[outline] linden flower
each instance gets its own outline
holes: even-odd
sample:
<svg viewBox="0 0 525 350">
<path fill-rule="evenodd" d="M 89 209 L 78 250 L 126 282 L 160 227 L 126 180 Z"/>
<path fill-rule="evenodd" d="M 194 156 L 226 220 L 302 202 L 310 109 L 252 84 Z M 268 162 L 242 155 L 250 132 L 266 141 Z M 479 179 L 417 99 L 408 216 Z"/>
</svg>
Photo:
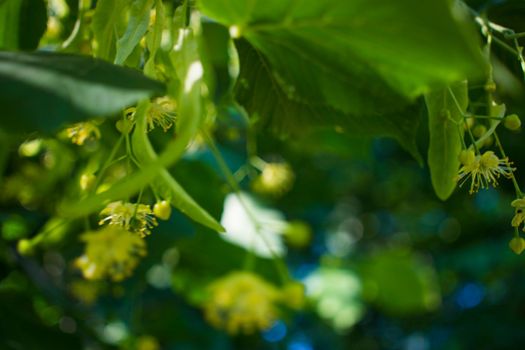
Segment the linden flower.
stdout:
<svg viewBox="0 0 525 350">
<path fill-rule="evenodd" d="M 289 191 L 293 185 L 295 178 L 292 168 L 286 163 L 269 163 L 264 166 L 261 174 L 255 179 L 252 185 L 254 190 L 262 194 L 266 194 L 280 196 Z"/>
<path fill-rule="evenodd" d="M 210 296 L 205 305 L 205 316 L 212 325 L 218 328 L 224 329 L 231 334 L 237 334 L 240 332 L 247 334 L 252 333 L 256 330 L 263 330 L 269 328 L 275 320 L 277 314 L 274 303 L 279 299 L 279 293 L 277 289 L 254 274 L 249 272 L 234 272 L 212 283 L 208 288 Z"/>
<path fill-rule="evenodd" d="M 74 261 L 75 266 L 81 270 L 84 277 L 89 280 L 96 280 L 108 277 L 115 281 L 120 281 L 131 275 L 133 271 L 138 264 L 140 257 L 146 256 L 146 248 L 144 240 L 136 235 L 120 227 L 114 226 L 107 226 L 98 231 L 89 232 L 81 236 L 81 240 L 86 243 L 85 253 Z"/>
<path fill-rule="evenodd" d="M 519 227 L 525 220 L 525 212 L 524 214 L 525 206 L 525 198 L 520 198 L 522 199 L 517 199 L 511 202 L 511 206 L 515 208 L 515 215 L 512 220 L 512 223 L 511 223 L 513 227 Z M 525 231 L 525 226 L 524 229 Z"/>
<path fill-rule="evenodd" d="M 92 139 L 99 139 L 101 135 L 100 131 L 96 125 L 92 122 L 84 122 L 80 123 L 77 123 L 66 129 L 66 134 L 68 138 L 70 138 L 72 143 L 79 145 L 83 145 L 87 140 Z"/>
<path fill-rule="evenodd" d="M 463 150 L 459 157 L 462 164 L 457 179 L 459 181 L 461 186 L 470 179 L 471 183 L 469 193 L 477 192 L 480 188 L 484 189 L 489 187 L 491 185 L 495 187 L 498 183 L 497 179 L 502 175 L 505 177 L 510 178 L 515 168 L 511 168 L 508 158 L 499 158 L 491 151 L 487 151 L 480 155 L 475 155 L 474 150 Z"/>
<path fill-rule="evenodd" d="M 102 218 L 99 222 L 99 226 L 107 223 L 111 225 L 119 226 L 129 231 L 135 232 L 139 233 L 142 238 L 151 233 L 151 228 L 157 226 L 157 221 L 149 205 L 141 204 L 135 204 L 127 202 L 117 201 L 108 204 L 100 213 Z"/>
<path fill-rule="evenodd" d="M 147 114 L 147 118 L 148 130 L 150 131 L 155 128 L 156 125 L 160 126 L 165 133 L 174 124 L 176 117 L 175 109 L 175 105 L 173 101 L 166 97 L 162 97 L 157 99 L 151 104 Z"/>
</svg>

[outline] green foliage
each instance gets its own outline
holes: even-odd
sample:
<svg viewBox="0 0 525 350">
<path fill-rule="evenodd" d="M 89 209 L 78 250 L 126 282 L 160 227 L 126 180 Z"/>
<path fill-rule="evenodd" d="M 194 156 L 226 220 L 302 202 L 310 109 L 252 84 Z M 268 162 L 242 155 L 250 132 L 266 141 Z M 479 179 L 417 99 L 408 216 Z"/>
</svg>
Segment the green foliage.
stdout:
<svg viewBox="0 0 525 350">
<path fill-rule="evenodd" d="M 131 54 L 133 50 L 145 34 L 147 30 L 150 18 L 150 11 L 154 2 L 153 0 L 136 0 L 131 4 L 128 24 L 124 35 L 117 40 L 116 47 L 116 51 L 115 64 L 123 64 L 127 57 Z"/>
<path fill-rule="evenodd" d="M 365 296 L 388 313 L 397 314 L 411 314 L 436 309 L 439 305 L 440 297 L 436 279 L 431 267 L 420 257 L 404 250 L 394 250 L 390 251 L 384 251 L 365 262 L 363 272 L 364 280 Z"/>
<path fill-rule="evenodd" d="M 238 82 L 239 100 L 250 112 L 288 132 L 312 124 L 339 125 L 351 132 L 394 136 L 400 140 L 407 140 L 407 133 L 400 117 L 382 127 L 386 119 L 401 114 L 402 108 L 411 100 L 439 84 L 452 82 L 467 76 L 479 76 L 484 67 L 472 33 L 453 18 L 448 1 L 427 1 L 415 3 L 411 1 L 382 1 L 324 2 L 256 1 L 248 3 L 241 1 L 204 1 L 199 2 L 204 13 L 229 27 L 232 34 L 244 38 L 251 44 L 238 43 L 242 76 Z M 411 119 L 403 113 L 403 119 Z"/>
<path fill-rule="evenodd" d="M 193 199 L 175 179 L 171 175 L 166 168 L 160 170 L 158 177 L 154 182 L 157 189 L 162 196 L 171 200 L 172 205 L 197 222 L 214 230 L 220 232 L 224 231 L 221 225 L 209 214 L 193 200 Z M 137 128 L 140 132 L 135 132 L 132 139 L 134 148 L 137 150 L 135 154 L 141 164 L 146 166 L 150 163 L 157 161 L 157 155 L 154 150 L 147 137 L 146 111 L 149 105 L 144 102 L 138 105 L 135 117 L 137 120 Z M 191 117 L 195 115 L 186 115 L 186 117 Z"/>
<path fill-rule="evenodd" d="M 431 174 L 432 184 L 437 195 L 440 199 L 445 200 L 452 194 L 456 186 L 457 171 L 460 165 L 459 156 L 462 146 L 463 133 L 462 114 L 465 113 L 468 105 L 468 97 L 467 82 L 460 82 L 445 88 L 434 91 L 426 95 L 426 102 L 429 118 L 429 137 L 428 162 Z"/>
<path fill-rule="evenodd" d="M 2 118 L 0 125 L 8 130 L 27 131 L 53 131 L 66 124 L 81 121 L 91 117 L 109 116 L 142 99 L 163 93 L 164 89 L 163 85 L 146 77 L 131 69 L 114 66 L 100 60 L 76 55 L 51 53 L 22 53 L 0 52 L 0 103 L 3 107 L 6 118 Z"/>
<path fill-rule="evenodd" d="M 5 49 L 18 49 L 18 27 L 19 15 L 22 3 L 22 0 L 11 0 L 9 1 L 3 1 L 0 5 L 0 23 L 2 23 L 0 30 L 0 48 Z"/>
<path fill-rule="evenodd" d="M 96 48 L 94 51 L 96 57 L 110 61 L 113 61 L 116 54 L 116 47 L 118 38 L 120 37 L 125 18 L 123 15 L 127 10 L 130 4 L 129 1 L 123 0 L 99 0 L 93 16 L 92 28 L 96 42 Z M 135 29 L 131 28 L 129 32 L 130 33 Z"/>
<path fill-rule="evenodd" d="M 379 349 L 420 346 L 432 348 L 507 348 L 520 342 L 518 315 L 520 299 L 519 262 L 511 253 L 522 254 L 525 201 L 515 174 L 523 159 L 513 135 L 521 129 L 519 115 L 525 113 L 520 78 L 525 71 L 521 33 L 492 21 L 491 13 L 478 13 L 461 1 L 437 0 L 325 0 L 206 0 L 184 1 L 158 0 L 0 0 L 0 50 L 0 76 L 0 234 L 0 302 L 5 321 L 0 326 L 0 348 L 15 349 L 48 345 L 58 338 L 64 348 L 90 347 L 123 350 L 273 348 Z M 460 193 L 446 203 L 458 184 L 467 183 L 476 200 L 468 200 Z M 508 329 L 491 332 L 495 322 L 482 323 L 496 314 L 513 322 L 502 322 Z M 37 341 L 22 336 L 24 327 L 36 328 Z M 420 151 L 428 152 L 428 169 L 423 169 Z M 467 322 L 474 331 L 463 331 Z"/>
<path fill-rule="evenodd" d="M 15 50 L 19 49 L 26 50 L 33 50 L 37 48 L 40 39 L 46 30 L 47 12 L 46 5 L 44 0 L 5 0 L 0 2 L 0 49 L 7 50 Z"/>
</svg>

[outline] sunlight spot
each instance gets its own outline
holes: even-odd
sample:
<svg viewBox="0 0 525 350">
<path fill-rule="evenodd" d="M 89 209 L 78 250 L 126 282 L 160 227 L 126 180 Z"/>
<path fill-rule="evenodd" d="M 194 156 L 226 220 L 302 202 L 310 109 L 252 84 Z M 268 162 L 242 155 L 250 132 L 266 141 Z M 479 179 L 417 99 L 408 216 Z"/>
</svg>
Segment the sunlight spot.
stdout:
<svg viewBox="0 0 525 350">
<path fill-rule="evenodd" d="M 200 61 L 196 61 L 192 63 L 191 63 L 190 67 L 189 67 L 185 81 L 184 87 L 184 91 L 187 93 L 191 90 L 193 86 L 203 75 L 203 69 L 202 65 Z"/>
<path fill-rule="evenodd" d="M 184 40 L 188 35 L 190 32 L 190 30 L 184 28 L 179 30 L 177 40 L 173 48 L 174 51 L 180 51 L 182 48 Z"/>
<path fill-rule="evenodd" d="M 231 37 L 231 38 L 236 39 L 240 38 L 242 34 L 242 31 L 240 27 L 236 25 L 234 25 L 229 27 L 229 33 Z"/>
</svg>

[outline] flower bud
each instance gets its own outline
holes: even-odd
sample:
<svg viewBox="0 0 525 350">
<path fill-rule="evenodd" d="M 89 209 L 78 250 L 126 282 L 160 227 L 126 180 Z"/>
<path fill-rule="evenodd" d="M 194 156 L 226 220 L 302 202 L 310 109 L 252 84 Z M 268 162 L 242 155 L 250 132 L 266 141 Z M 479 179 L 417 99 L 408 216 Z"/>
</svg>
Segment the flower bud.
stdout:
<svg viewBox="0 0 525 350">
<path fill-rule="evenodd" d="M 17 249 L 19 253 L 23 256 L 29 256 L 33 254 L 34 253 L 34 249 L 33 245 L 30 240 L 26 239 L 22 239 L 18 242 L 17 247 Z"/>
<path fill-rule="evenodd" d="M 132 120 L 126 119 L 121 119 L 117 121 L 116 126 L 117 129 L 120 133 L 125 134 L 129 134 L 131 131 L 133 127 L 133 123 Z"/>
<path fill-rule="evenodd" d="M 473 130 L 473 135 L 478 138 L 482 137 L 487 131 L 487 128 L 483 125 L 479 124 L 475 126 Z"/>
<path fill-rule="evenodd" d="M 154 205 L 153 212 L 155 216 L 162 220 L 167 220 L 170 218 L 171 214 L 171 207 L 169 202 L 165 200 L 158 202 Z"/>
<path fill-rule="evenodd" d="M 462 165 L 469 165 L 475 162 L 476 156 L 473 150 L 471 149 L 465 149 L 467 150 L 462 150 L 459 156 L 459 161 L 460 161 Z"/>
<path fill-rule="evenodd" d="M 512 114 L 507 116 L 506 116 L 504 120 L 504 126 L 508 129 L 514 131 L 519 130 L 521 126 L 521 121 L 517 114 Z"/>
<path fill-rule="evenodd" d="M 84 191 L 90 190 L 93 186 L 95 184 L 96 178 L 93 174 L 82 174 L 80 178 L 80 188 Z"/>
<path fill-rule="evenodd" d="M 515 237 L 509 242 L 509 246 L 510 248 L 515 254 L 520 255 L 525 249 L 525 239 L 524 239 L 521 237 Z"/>
<path fill-rule="evenodd" d="M 299 248 L 303 248 L 307 246 L 310 242 L 312 237 L 312 231 L 310 227 L 305 223 L 301 221 L 291 221 L 286 227 L 283 233 L 289 245 L 295 247 Z"/>
</svg>

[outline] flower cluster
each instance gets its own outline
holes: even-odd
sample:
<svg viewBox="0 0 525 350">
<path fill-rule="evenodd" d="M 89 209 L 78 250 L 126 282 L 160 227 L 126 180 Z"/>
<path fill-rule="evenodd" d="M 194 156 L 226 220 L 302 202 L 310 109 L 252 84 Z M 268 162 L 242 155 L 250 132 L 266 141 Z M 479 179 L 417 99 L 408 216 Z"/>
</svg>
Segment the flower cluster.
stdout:
<svg viewBox="0 0 525 350">
<path fill-rule="evenodd" d="M 72 125 L 71 127 L 67 128 L 65 132 L 67 137 L 71 139 L 71 142 L 78 145 L 82 145 L 88 140 L 95 139 L 99 139 L 101 135 L 98 126 L 93 122 L 82 122 Z"/>
<path fill-rule="evenodd" d="M 176 118 L 176 105 L 174 101 L 168 97 L 161 97 L 154 100 L 150 105 L 146 115 L 146 120 L 149 132 L 159 125 L 165 133 L 174 125 Z M 135 107 L 131 107 L 125 110 L 125 118 L 117 123 L 117 127 L 121 132 L 126 133 L 130 132 L 135 122 Z"/>
<path fill-rule="evenodd" d="M 137 232 L 142 238 L 150 234 L 153 227 L 157 226 L 157 221 L 149 205 L 137 203 L 136 204 L 127 202 L 117 201 L 108 204 L 100 213 L 102 218 L 99 222 L 99 226 L 107 223 L 110 225 L 118 226 L 132 232 Z"/>
<path fill-rule="evenodd" d="M 522 199 L 517 199 L 512 202 L 511 201 L 511 206 L 515 208 L 515 214 L 512 220 L 512 226 L 518 229 L 525 220 L 525 212 L 524 214 L 525 206 L 525 198 L 520 198 Z M 525 232 L 525 227 L 523 229 Z"/>
<path fill-rule="evenodd" d="M 480 155 L 481 154 L 476 155 L 472 149 L 462 151 L 459 158 L 462 165 L 459 170 L 457 180 L 461 187 L 466 181 L 471 180 L 469 193 L 477 192 L 480 188 L 485 189 L 492 185 L 494 187 L 498 185 L 498 178 L 502 175 L 505 177 L 510 178 L 515 168 L 511 167 L 511 164 L 507 158 L 500 158 L 495 155 L 493 151 L 487 151 Z"/>
<path fill-rule="evenodd" d="M 293 309 L 301 309 L 304 305 L 305 301 L 304 286 L 297 282 L 287 283 L 281 290 L 270 284 L 251 272 L 239 271 L 231 273 L 226 276 L 215 281 L 208 286 L 209 297 L 204 306 L 206 319 L 215 327 L 226 330 L 230 334 L 244 333 L 249 334 L 257 330 L 264 330 L 270 327 L 278 317 L 277 303 L 282 303 Z"/>
<path fill-rule="evenodd" d="M 86 246 L 84 254 L 75 260 L 74 265 L 81 270 L 84 277 L 89 280 L 93 280 L 102 279 L 108 277 L 115 281 L 120 281 L 129 276 L 138 264 L 140 257 L 146 256 L 146 248 L 144 240 L 138 236 L 120 227 L 113 225 L 108 225 L 97 231 L 85 233 L 81 236 L 81 240 L 85 242 Z"/>
<path fill-rule="evenodd" d="M 205 315 L 208 321 L 213 325 L 218 328 L 224 329 L 231 334 L 236 334 L 240 332 L 247 333 L 253 333 L 256 329 L 261 330 L 267 329 L 275 321 L 277 314 L 275 304 L 279 297 L 278 289 L 252 273 L 246 272 L 234 272 L 214 282 L 208 287 L 210 293 L 210 297 L 205 306 Z"/>
<path fill-rule="evenodd" d="M 164 132 L 171 128 L 175 121 L 176 117 L 175 108 L 175 102 L 167 97 L 160 97 L 155 100 L 151 105 L 147 113 L 147 118 L 148 130 L 154 129 L 157 125 L 161 127 Z"/>
</svg>

